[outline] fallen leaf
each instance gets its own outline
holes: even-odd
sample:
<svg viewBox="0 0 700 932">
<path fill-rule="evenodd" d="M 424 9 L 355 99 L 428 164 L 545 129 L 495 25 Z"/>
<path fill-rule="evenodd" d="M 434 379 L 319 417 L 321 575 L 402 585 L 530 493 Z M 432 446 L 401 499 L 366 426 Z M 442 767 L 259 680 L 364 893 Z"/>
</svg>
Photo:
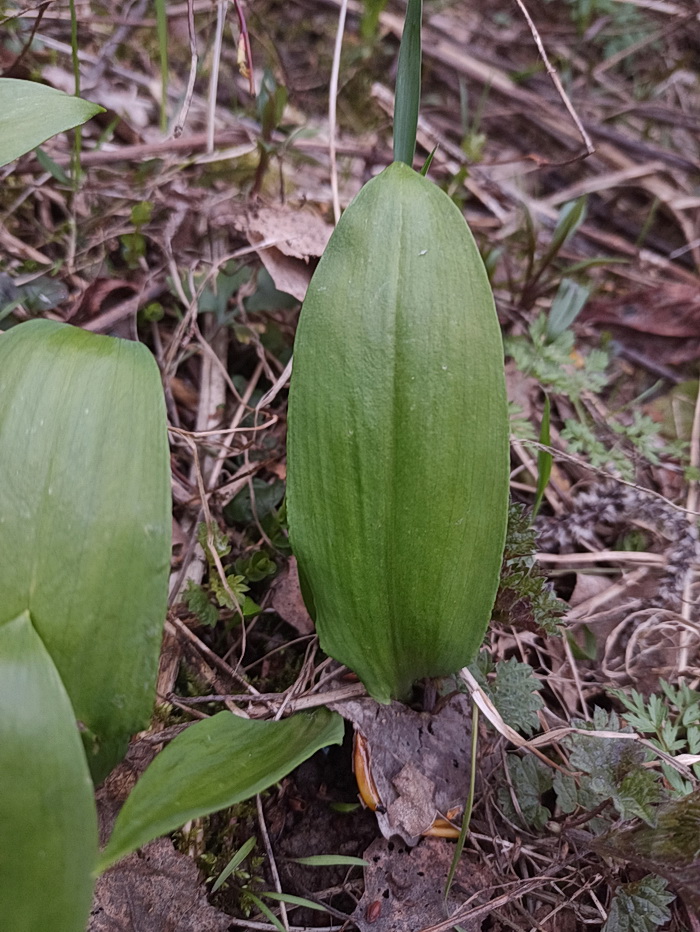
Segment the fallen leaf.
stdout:
<svg viewBox="0 0 700 932">
<path fill-rule="evenodd" d="M 471 762 L 471 709 L 469 700 L 464 694 L 454 694 L 436 713 L 418 712 L 398 702 L 383 706 L 371 699 L 363 699 L 334 704 L 334 708 L 347 719 L 351 720 L 364 737 L 371 774 L 379 796 L 380 805 L 376 813 L 379 826 L 385 839 L 398 835 L 410 846 L 418 843 L 421 833 L 429 829 L 435 819 L 462 808 L 467 795 Z M 481 759 L 480 779 L 486 774 Z"/>
<path fill-rule="evenodd" d="M 309 207 L 295 207 L 286 205 L 258 206 L 250 209 L 242 222 L 240 216 L 234 223 L 247 237 L 252 246 L 259 246 L 258 254 L 278 290 L 290 294 L 299 300 L 303 301 L 313 270 L 312 260 L 321 256 L 329 239 L 333 228 Z"/>
<path fill-rule="evenodd" d="M 301 635 L 313 634 L 315 630 L 313 622 L 308 613 L 301 593 L 298 575 L 297 562 L 294 557 L 290 557 L 287 566 L 278 574 L 270 588 L 271 597 L 267 607 L 273 609 L 281 618 Z"/>
<path fill-rule="evenodd" d="M 578 318 L 579 323 L 594 324 L 597 329 L 608 329 L 624 345 L 653 359 L 656 363 L 676 365 L 695 360 L 700 356 L 700 288 L 686 283 L 668 282 L 612 298 L 600 298 L 590 301 Z"/>
</svg>

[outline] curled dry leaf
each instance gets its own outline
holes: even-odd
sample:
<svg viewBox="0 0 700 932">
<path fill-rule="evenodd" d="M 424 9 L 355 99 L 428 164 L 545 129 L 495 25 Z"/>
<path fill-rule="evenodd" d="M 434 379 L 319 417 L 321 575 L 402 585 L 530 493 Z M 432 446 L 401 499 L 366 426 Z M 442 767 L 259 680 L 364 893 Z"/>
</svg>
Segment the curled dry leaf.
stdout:
<svg viewBox="0 0 700 932">
<path fill-rule="evenodd" d="M 314 634 L 314 624 L 307 611 L 300 589 L 296 558 L 290 557 L 286 566 L 275 579 L 270 589 L 271 595 L 268 607 L 274 610 L 281 618 L 301 635 Z"/>
<path fill-rule="evenodd" d="M 243 219 L 238 215 L 226 218 L 228 223 L 232 222 L 248 239 L 252 246 L 259 246 L 259 256 L 278 290 L 290 294 L 299 300 L 303 301 L 313 270 L 312 261 L 321 256 L 334 229 L 309 207 L 295 207 L 280 204 L 272 206 L 258 206 L 250 209 Z"/>
</svg>

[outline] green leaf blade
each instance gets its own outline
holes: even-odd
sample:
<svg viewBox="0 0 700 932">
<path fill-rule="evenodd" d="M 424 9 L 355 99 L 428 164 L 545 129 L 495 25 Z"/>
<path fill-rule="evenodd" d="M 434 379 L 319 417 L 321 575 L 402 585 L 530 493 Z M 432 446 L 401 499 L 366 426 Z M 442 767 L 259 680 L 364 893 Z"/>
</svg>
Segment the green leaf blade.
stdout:
<svg viewBox="0 0 700 932">
<path fill-rule="evenodd" d="M 52 661 L 30 621 L 27 611 L 0 624 L 0 869 L 0 899 L 4 926 L 10 932 L 35 932 L 41 928 L 57 932 L 82 932 L 87 924 L 93 889 L 92 874 L 97 854 L 97 824 L 92 784 L 71 704 Z"/>
<path fill-rule="evenodd" d="M 138 344 L 95 335 L 66 325 L 39 320 L 20 325 L 0 337 L 0 455 L 3 479 L 0 489 L 0 591 L 3 597 L 0 622 L 29 609 L 35 627 L 57 667 L 79 721 L 97 737 L 97 746 L 89 761 L 95 780 L 103 778 L 120 758 L 130 735 L 147 724 L 152 709 L 159 651 L 166 606 L 171 532 L 169 459 L 165 410 L 158 369 L 149 351 Z"/>
<path fill-rule="evenodd" d="M 295 863 L 308 866 L 350 866 L 369 867 L 369 862 L 362 858 L 358 857 L 330 854 L 324 855 L 314 855 L 306 857 L 296 858 L 291 859 Z"/>
<path fill-rule="evenodd" d="M 298 560 L 302 593 L 315 618 L 323 650 L 355 671 L 375 699 L 404 698 L 417 678 L 450 674 L 472 661 L 484 636 L 498 587 L 508 508 L 508 426 L 501 337 L 489 283 L 475 243 L 457 207 L 433 184 L 398 161 L 365 186 L 340 220 L 309 287 L 297 333 L 289 406 L 287 506 L 291 545 Z"/>
<path fill-rule="evenodd" d="M 201 817 L 249 798 L 272 785 L 322 747 L 342 742 L 344 721 L 336 714 L 322 708 L 311 714 L 299 714 L 280 722 L 264 722 L 241 719 L 227 712 L 220 713 L 191 727 L 172 741 L 157 757 L 138 782 L 117 818 L 111 838 L 100 859 L 99 870 L 104 870 L 122 857 L 152 840 L 177 828 L 190 819 Z"/>
<path fill-rule="evenodd" d="M 98 112 L 103 112 L 103 108 L 96 104 L 74 97 L 42 84 L 17 79 L 1 78 L 0 83 L 0 167 L 8 163 L 40 145 L 49 138 L 84 123 Z"/>
</svg>

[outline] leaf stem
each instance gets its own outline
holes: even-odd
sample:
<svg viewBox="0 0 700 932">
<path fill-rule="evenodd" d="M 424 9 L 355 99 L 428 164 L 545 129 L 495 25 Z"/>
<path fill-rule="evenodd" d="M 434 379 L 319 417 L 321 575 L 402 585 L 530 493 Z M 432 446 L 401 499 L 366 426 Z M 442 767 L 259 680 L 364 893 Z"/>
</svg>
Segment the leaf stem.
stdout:
<svg viewBox="0 0 700 932">
<path fill-rule="evenodd" d="M 422 0 L 408 0 L 408 4 L 400 47 L 398 65 L 395 98 L 394 121 L 394 144 L 393 149 L 394 161 L 401 161 L 412 167 L 415 153 L 418 118 L 420 102 L 421 68 L 421 34 Z"/>
</svg>

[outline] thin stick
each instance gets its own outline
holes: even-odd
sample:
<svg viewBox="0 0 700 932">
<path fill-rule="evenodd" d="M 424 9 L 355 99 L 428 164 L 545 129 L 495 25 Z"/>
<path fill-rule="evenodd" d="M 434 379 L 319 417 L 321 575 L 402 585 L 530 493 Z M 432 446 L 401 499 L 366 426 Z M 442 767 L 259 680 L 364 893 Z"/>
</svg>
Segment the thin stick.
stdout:
<svg viewBox="0 0 700 932">
<path fill-rule="evenodd" d="M 530 750 L 548 766 L 563 773 L 568 773 L 565 769 L 555 762 L 546 757 L 532 742 L 525 739 L 505 722 L 493 703 L 483 690 L 467 667 L 465 667 L 458 674 L 465 685 L 474 703 L 499 733 L 517 747 Z"/>
<path fill-rule="evenodd" d="M 690 462 L 691 469 L 697 471 L 700 466 L 700 392 L 699 390 L 695 406 L 691 437 Z M 700 502 L 700 485 L 697 479 L 690 479 L 686 504 L 689 520 L 695 522 L 695 517 L 690 518 L 697 513 Z M 692 600 L 692 587 L 694 579 L 694 574 L 692 570 L 688 573 L 684 587 L 681 614 L 685 621 L 691 621 L 693 605 Z M 690 632 L 684 629 L 681 635 L 678 665 L 679 675 L 683 674 L 688 668 L 689 660 L 689 649 L 691 638 Z"/>
<path fill-rule="evenodd" d="M 188 0 L 188 28 L 190 44 L 191 61 L 187 87 L 184 100 L 179 114 L 173 129 L 173 134 L 175 138 L 179 137 L 182 133 L 193 96 L 197 68 L 198 58 L 192 0 Z"/>
<path fill-rule="evenodd" d="M 330 176 L 334 217 L 336 225 L 340 218 L 340 205 L 338 187 L 338 179 L 336 153 L 336 129 L 337 103 L 340 63 L 348 0 L 341 0 L 338 24 L 335 43 L 329 92 L 329 142 Z"/>
<path fill-rule="evenodd" d="M 700 516 L 700 511 L 690 511 L 685 507 L 676 504 L 660 493 L 623 478 L 602 468 L 593 466 L 582 459 L 551 446 L 545 446 L 538 441 L 519 438 L 510 438 L 526 446 L 549 451 L 554 458 L 574 464 L 582 469 L 596 474 L 620 484 L 636 490 L 647 496 L 658 499 L 671 509 L 696 517 Z"/>
<path fill-rule="evenodd" d="M 207 140 L 206 151 L 211 154 L 214 150 L 215 126 L 215 116 L 223 36 L 226 19 L 226 7 L 228 0 L 217 0 L 216 11 L 217 17 L 213 48 L 207 111 Z"/>
<path fill-rule="evenodd" d="M 241 74 L 248 79 L 249 85 L 249 92 L 254 98 L 256 91 L 253 70 L 253 60 L 249 34 L 245 17 L 240 0 L 233 0 L 239 22 L 240 36 L 239 40 L 238 63 Z"/>
<path fill-rule="evenodd" d="M 589 721 L 590 717 L 584 695 L 580 675 L 568 637 L 564 634 L 563 643 L 567 659 L 572 673 L 579 698 L 580 706 L 583 712 L 585 720 Z"/>
<path fill-rule="evenodd" d="M 260 794 L 256 794 L 256 802 L 259 825 L 270 867 L 276 892 L 282 896 L 282 888 L 274 854 L 270 841 L 266 825 L 262 803 Z M 289 932 L 289 923 L 285 904 L 284 900 L 280 900 L 280 918 L 285 929 Z"/>
<path fill-rule="evenodd" d="M 583 140 L 588 155 L 594 154 L 595 149 L 589 136 L 585 129 L 561 83 L 556 70 L 550 62 L 538 31 L 525 6 L 523 0 L 515 0 L 525 18 L 546 69 L 553 83 Z"/>
</svg>

